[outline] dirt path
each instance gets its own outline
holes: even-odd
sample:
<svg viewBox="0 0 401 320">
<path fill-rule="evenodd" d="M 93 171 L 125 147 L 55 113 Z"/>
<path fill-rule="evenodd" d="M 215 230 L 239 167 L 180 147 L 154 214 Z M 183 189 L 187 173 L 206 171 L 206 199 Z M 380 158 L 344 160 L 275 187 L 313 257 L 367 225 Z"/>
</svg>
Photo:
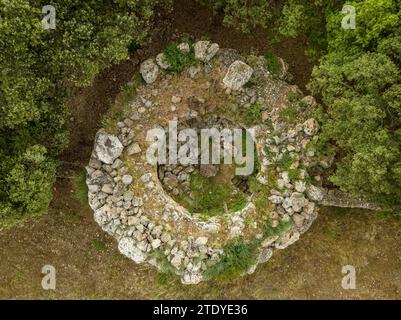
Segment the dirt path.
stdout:
<svg viewBox="0 0 401 320">
<path fill-rule="evenodd" d="M 298 243 L 276 254 L 270 262 L 258 268 L 255 274 L 229 283 L 205 283 L 195 286 L 183 286 L 173 279 L 163 285 L 159 284 L 156 272 L 151 268 L 136 265 L 118 253 L 114 240 L 106 235 L 93 221 L 92 213 L 88 206 L 82 207 L 74 197 L 69 178 L 59 178 L 55 186 L 54 197 L 48 214 L 39 221 L 0 233 L 0 298 L 119 298 L 140 299 L 171 298 L 184 299 L 221 298 L 244 299 L 299 298 L 303 299 L 332 298 L 401 298 L 401 223 L 387 220 L 380 220 L 367 213 L 353 211 L 345 215 L 328 210 L 322 213 L 311 229 Z M 122 86 L 130 80 L 139 61 L 160 51 L 173 37 L 187 32 L 198 38 L 206 35 L 224 47 L 231 47 L 247 53 L 252 48 L 262 53 L 268 46 L 268 37 L 261 31 L 247 35 L 243 35 L 221 26 L 221 17 L 211 15 L 209 11 L 185 0 L 177 1 L 173 16 L 155 29 L 154 41 L 145 49 L 139 51 L 130 59 L 103 72 L 91 87 L 79 90 L 69 101 L 73 118 L 70 122 L 72 142 L 60 159 L 65 162 L 59 176 L 68 177 L 81 170 L 86 163 L 92 148 L 94 135 L 99 126 L 99 119 L 112 102 Z M 303 89 L 310 75 L 311 67 L 303 54 L 306 47 L 306 39 L 297 39 L 275 47 L 273 51 L 289 62 L 296 83 Z M 41 288 L 41 268 L 47 264 L 53 265 L 57 271 L 57 290 L 46 291 Z M 347 264 L 355 266 L 357 273 L 357 289 L 352 291 L 341 289 L 341 267 Z"/>
</svg>

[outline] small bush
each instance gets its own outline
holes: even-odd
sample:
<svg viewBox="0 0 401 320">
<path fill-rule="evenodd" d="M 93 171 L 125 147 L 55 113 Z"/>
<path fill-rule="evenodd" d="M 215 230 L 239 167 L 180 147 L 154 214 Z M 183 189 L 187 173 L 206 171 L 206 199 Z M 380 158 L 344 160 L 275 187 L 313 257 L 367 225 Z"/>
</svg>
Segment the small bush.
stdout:
<svg viewBox="0 0 401 320">
<path fill-rule="evenodd" d="M 224 253 L 220 260 L 215 264 L 205 271 L 205 277 L 209 279 L 223 280 L 228 280 L 232 279 L 241 275 L 249 269 L 256 261 L 256 250 L 257 248 L 253 242 L 246 243 L 243 238 L 239 237 L 231 240 L 223 247 Z"/>
<path fill-rule="evenodd" d="M 277 160 L 276 164 L 280 169 L 284 170 L 288 170 L 292 163 L 293 163 L 293 159 L 290 153 L 291 152 L 285 151 L 287 152 L 284 152 L 279 160 Z"/>
<path fill-rule="evenodd" d="M 192 44 L 187 41 L 183 41 L 190 45 L 190 53 L 185 53 L 178 49 L 176 43 L 170 44 L 164 51 L 165 56 L 167 61 L 171 66 L 166 70 L 166 73 L 179 73 L 188 67 L 197 63 L 197 61 L 195 58 Z"/>
</svg>

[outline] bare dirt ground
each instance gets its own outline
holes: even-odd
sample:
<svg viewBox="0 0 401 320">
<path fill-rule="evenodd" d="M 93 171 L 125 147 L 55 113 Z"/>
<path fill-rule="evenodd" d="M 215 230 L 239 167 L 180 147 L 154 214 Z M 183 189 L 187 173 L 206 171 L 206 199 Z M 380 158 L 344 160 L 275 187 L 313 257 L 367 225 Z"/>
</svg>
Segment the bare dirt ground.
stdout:
<svg viewBox="0 0 401 320">
<path fill-rule="evenodd" d="M 261 53 L 269 47 L 268 37 L 263 30 L 245 36 L 232 30 L 221 26 L 221 16 L 212 16 L 209 11 L 184 0 L 177 2 L 173 15 L 155 28 L 155 35 L 151 44 L 133 55 L 130 59 L 104 71 L 91 87 L 78 90 L 69 101 L 72 117 L 70 123 L 71 143 L 61 158 L 60 176 L 54 188 L 54 197 L 47 215 L 40 220 L 0 233 L 0 298 L 81 299 L 155 299 L 162 298 L 171 299 L 341 299 L 346 298 L 401 299 L 401 222 L 380 218 L 371 213 L 356 210 L 348 211 L 325 208 L 312 227 L 295 245 L 276 253 L 268 263 L 257 268 L 255 274 L 227 283 L 208 282 L 193 286 L 183 286 L 175 279 L 169 279 L 162 285 L 154 268 L 136 265 L 118 252 L 116 242 L 102 231 L 93 220 L 90 208 L 82 205 L 75 199 L 69 177 L 81 171 L 88 160 L 93 144 L 94 135 L 99 126 L 100 118 L 114 100 L 121 87 L 131 79 L 139 61 L 152 54 L 158 53 L 172 38 L 172 34 L 188 33 L 198 38 L 206 35 L 224 47 L 231 47 L 246 53 L 253 49 Z M 307 44 L 306 40 L 301 38 L 273 47 L 274 52 L 288 61 L 296 83 L 303 89 L 309 78 L 311 67 L 303 53 Z M 57 286 L 55 291 L 46 291 L 41 288 L 42 267 L 47 264 L 54 265 L 57 273 Z M 341 288 L 342 270 L 343 265 L 353 265 L 357 272 L 357 289 L 345 290 Z"/>
</svg>

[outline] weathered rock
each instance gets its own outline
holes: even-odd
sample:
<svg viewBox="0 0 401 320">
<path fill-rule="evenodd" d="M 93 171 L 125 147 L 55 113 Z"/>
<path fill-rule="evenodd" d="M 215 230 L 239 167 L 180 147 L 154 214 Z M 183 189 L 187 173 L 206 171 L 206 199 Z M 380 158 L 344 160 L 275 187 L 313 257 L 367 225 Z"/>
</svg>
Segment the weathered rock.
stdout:
<svg viewBox="0 0 401 320">
<path fill-rule="evenodd" d="M 105 184 L 104 186 L 103 184 L 101 191 L 108 194 L 112 194 L 113 192 L 113 186 L 110 184 Z"/>
<path fill-rule="evenodd" d="M 214 43 L 211 44 L 210 41 L 199 41 L 194 44 L 194 48 L 195 58 L 200 60 L 204 62 L 208 62 L 216 55 L 219 50 L 219 48 L 218 44 Z"/>
<path fill-rule="evenodd" d="M 180 98 L 182 97 L 176 96 L 173 95 L 171 99 L 171 102 L 176 104 L 180 102 L 181 102 L 182 99 Z"/>
<path fill-rule="evenodd" d="M 134 225 L 138 225 L 140 221 L 138 220 L 140 219 L 134 216 L 129 216 L 127 219 L 127 221 L 128 225 L 132 226 Z"/>
<path fill-rule="evenodd" d="M 288 74 L 289 65 L 280 57 L 278 58 L 280 65 L 280 70 L 279 77 L 280 79 L 284 79 L 287 78 Z"/>
<path fill-rule="evenodd" d="M 182 256 L 177 254 L 177 255 L 174 256 L 170 262 L 173 267 L 177 269 L 179 269 L 181 267 L 182 261 Z"/>
<path fill-rule="evenodd" d="M 155 249 L 159 248 L 161 244 L 161 240 L 159 239 L 154 239 L 151 244 L 152 248 Z"/>
<path fill-rule="evenodd" d="M 100 169 L 102 164 L 100 160 L 93 158 L 91 158 L 89 162 L 89 166 L 92 168 L 96 169 Z"/>
<path fill-rule="evenodd" d="M 228 88 L 232 89 L 233 90 L 237 90 L 239 89 L 249 81 L 253 73 L 253 69 L 249 66 L 243 62 L 237 60 L 231 64 L 223 80 L 224 85 Z"/>
<path fill-rule="evenodd" d="M 290 245 L 294 243 L 298 240 L 300 235 L 298 231 L 291 230 L 284 235 L 280 237 L 280 239 L 276 242 L 275 247 L 278 249 L 284 249 Z"/>
<path fill-rule="evenodd" d="M 303 125 L 303 129 L 306 135 L 311 136 L 315 135 L 318 131 L 319 129 L 319 125 L 317 121 L 315 119 L 311 118 L 311 119 L 306 120 Z"/>
<path fill-rule="evenodd" d="M 303 103 L 307 106 L 311 108 L 314 108 L 317 104 L 315 98 L 312 96 L 305 96 L 305 97 L 301 99 L 301 103 Z"/>
<path fill-rule="evenodd" d="M 188 43 L 184 42 L 182 43 L 180 43 L 177 47 L 181 52 L 185 53 L 189 53 L 190 51 L 190 47 Z"/>
<path fill-rule="evenodd" d="M 133 155 L 141 152 L 141 149 L 138 143 L 134 143 L 130 145 L 127 149 L 127 154 L 129 155 Z"/>
<path fill-rule="evenodd" d="M 257 265 L 258 264 L 254 264 L 250 266 L 246 272 L 248 272 L 246 273 L 250 275 L 252 274 L 256 271 Z"/>
<path fill-rule="evenodd" d="M 183 276 L 181 279 L 182 284 L 197 284 L 201 282 L 203 277 L 202 278 L 202 274 L 199 272 L 193 272 L 188 271 L 184 272 Z"/>
<path fill-rule="evenodd" d="M 173 190 L 179 183 L 177 176 L 173 175 L 168 175 L 170 176 L 166 176 L 163 181 L 165 185 L 168 189 Z"/>
<path fill-rule="evenodd" d="M 132 183 L 133 179 L 134 178 L 130 175 L 124 175 L 122 178 L 122 180 L 123 184 L 128 185 Z"/>
<path fill-rule="evenodd" d="M 107 164 L 112 164 L 116 158 L 120 156 L 123 150 L 123 146 L 120 141 L 116 136 L 105 133 L 106 132 L 99 131 L 95 139 L 95 152 L 98 159 L 103 162 Z"/>
<path fill-rule="evenodd" d="M 97 185 L 88 185 L 88 191 L 91 193 L 97 193 L 100 189 L 101 188 Z"/>
<path fill-rule="evenodd" d="M 283 197 L 275 195 L 273 195 L 268 198 L 273 204 L 278 204 L 282 203 L 284 199 L 283 198 Z"/>
<path fill-rule="evenodd" d="M 268 247 L 274 243 L 279 237 L 280 236 L 271 236 L 262 241 L 261 246 L 265 248 Z"/>
<path fill-rule="evenodd" d="M 146 59 L 140 66 L 140 72 L 142 76 L 146 83 L 150 84 L 156 81 L 157 78 L 159 73 L 159 68 L 158 66 L 153 59 Z"/>
<path fill-rule="evenodd" d="M 137 263 L 141 263 L 145 261 L 147 256 L 145 252 L 141 251 L 136 245 L 134 239 L 126 237 L 124 237 L 119 241 L 118 246 L 119 251 L 123 254 Z"/>
<path fill-rule="evenodd" d="M 268 261 L 272 257 L 273 253 L 274 252 L 270 249 L 264 249 L 259 255 L 257 259 L 258 263 L 264 263 Z"/>
<path fill-rule="evenodd" d="M 295 184 L 295 190 L 300 193 L 303 193 L 306 189 L 306 183 L 303 181 L 296 181 Z"/>
<path fill-rule="evenodd" d="M 322 200 L 324 196 L 324 189 L 318 187 L 311 184 L 307 186 L 306 193 L 309 199 L 313 201 L 317 201 L 318 202 Z"/>
<path fill-rule="evenodd" d="M 199 73 L 201 70 L 202 69 L 198 66 L 191 66 L 188 70 L 189 74 L 192 79 L 196 78 Z"/>
<path fill-rule="evenodd" d="M 167 60 L 165 55 L 164 53 L 160 53 L 156 56 L 156 60 L 157 64 L 160 68 L 165 70 L 171 67 L 171 66 Z"/>
<path fill-rule="evenodd" d="M 302 226 L 304 222 L 305 218 L 302 214 L 294 214 L 292 217 L 293 220 L 295 224 L 298 228 Z"/>
<path fill-rule="evenodd" d="M 293 192 L 290 198 L 290 200 L 292 205 L 292 209 L 296 212 L 298 212 L 302 211 L 302 208 L 306 206 L 308 204 L 308 200 L 305 198 L 303 194 L 297 192 Z"/>
<path fill-rule="evenodd" d="M 199 237 L 195 240 L 195 244 L 198 246 L 203 246 L 207 244 L 208 240 L 208 238 L 206 237 Z"/>
</svg>

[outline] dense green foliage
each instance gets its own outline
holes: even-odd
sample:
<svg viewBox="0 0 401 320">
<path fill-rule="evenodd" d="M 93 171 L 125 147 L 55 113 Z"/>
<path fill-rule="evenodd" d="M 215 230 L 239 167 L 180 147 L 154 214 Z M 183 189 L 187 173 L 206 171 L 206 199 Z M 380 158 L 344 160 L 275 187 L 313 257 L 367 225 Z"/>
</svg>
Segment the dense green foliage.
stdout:
<svg viewBox="0 0 401 320">
<path fill-rule="evenodd" d="M 64 122 L 67 112 L 63 102 L 70 86 L 84 86 L 90 84 L 101 69 L 128 56 L 128 47 L 134 43 L 141 44 L 147 35 L 154 8 L 159 2 L 169 2 L 161 0 L 148 0 L 139 2 L 134 0 L 83 1 L 71 0 L 46 1 L 22 0 L 0 0 L 0 172 L 0 227 L 9 225 L 28 216 L 36 216 L 46 211 L 51 195 L 51 186 L 55 179 L 56 164 L 54 160 L 66 144 L 67 138 Z M 41 11 L 43 6 L 51 4 L 56 10 L 56 29 L 43 30 L 40 22 L 44 16 Z"/>
<path fill-rule="evenodd" d="M 310 88 L 314 94 L 321 95 L 327 108 L 323 122 L 323 140 L 327 142 L 331 141 L 341 148 L 341 158 L 337 164 L 337 169 L 330 181 L 345 190 L 360 194 L 365 194 L 377 200 L 389 203 L 401 203 L 401 26 L 401 7 L 399 2 L 390 0 L 367 0 L 350 2 L 357 10 L 356 30 L 343 30 L 340 26 L 343 15 L 335 11 L 328 15 L 328 53 L 314 70 Z"/>
<path fill-rule="evenodd" d="M 266 28 L 271 20 L 272 16 L 270 5 L 271 1 L 263 0 L 197 0 L 218 12 L 224 12 L 224 24 L 235 27 L 243 32 L 250 32 L 250 30 L 256 27 L 262 27 Z"/>
</svg>

